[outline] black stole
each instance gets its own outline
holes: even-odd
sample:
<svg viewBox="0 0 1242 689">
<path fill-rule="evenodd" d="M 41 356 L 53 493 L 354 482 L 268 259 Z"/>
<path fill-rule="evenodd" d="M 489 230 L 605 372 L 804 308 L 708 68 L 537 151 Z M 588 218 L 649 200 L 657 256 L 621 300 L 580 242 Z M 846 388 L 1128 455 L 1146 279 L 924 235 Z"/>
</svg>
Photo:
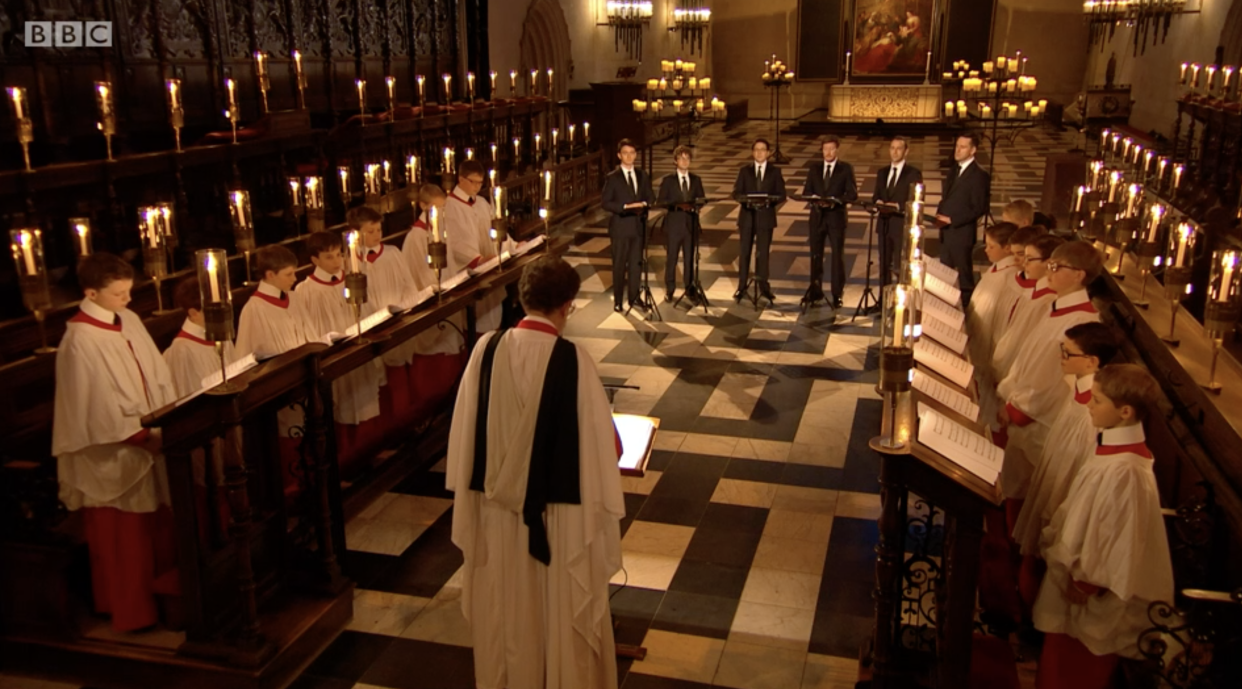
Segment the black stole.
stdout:
<svg viewBox="0 0 1242 689">
<path fill-rule="evenodd" d="M 529 554 L 545 565 L 550 564 L 551 556 L 544 517 L 548 503 L 581 504 L 580 486 L 579 433 L 577 406 L 578 365 L 575 345 L 563 338 L 558 338 L 553 348 L 543 384 L 532 446 L 527 486 L 523 509 L 523 520 L 529 531 Z M 473 462 L 470 490 L 483 492 L 486 479 L 487 427 L 490 404 L 490 385 L 496 348 L 506 331 L 501 331 L 491 338 L 486 346 L 481 364 Z"/>
</svg>

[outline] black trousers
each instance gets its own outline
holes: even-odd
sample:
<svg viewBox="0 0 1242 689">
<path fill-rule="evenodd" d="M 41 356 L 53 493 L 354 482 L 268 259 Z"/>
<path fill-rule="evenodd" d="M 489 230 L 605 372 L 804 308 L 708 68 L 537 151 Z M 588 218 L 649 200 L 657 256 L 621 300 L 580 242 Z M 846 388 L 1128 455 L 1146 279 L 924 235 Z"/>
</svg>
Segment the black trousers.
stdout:
<svg viewBox="0 0 1242 689">
<path fill-rule="evenodd" d="M 769 275 L 769 253 L 773 231 L 770 227 L 754 230 L 753 226 L 740 228 L 739 285 L 739 289 L 744 288 L 749 278 L 751 253 L 757 243 L 756 278 L 760 283 L 767 284 Z"/>
<path fill-rule="evenodd" d="M 962 293 L 963 306 L 967 305 L 975 284 L 972 254 L 976 241 L 977 227 L 973 223 L 969 225 L 950 226 L 940 229 L 940 260 L 947 266 L 957 270 L 959 277 L 959 287 Z"/>
<path fill-rule="evenodd" d="M 822 287 L 824 267 L 824 258 L 825 240 L 828 240 L 831 261 L 830 272 L 831 291 L 834 297 L 842 297 L 846 279 L 844 263 L 844 244 L 847 223 L 843 213 L 838 216 L 825 214 L 818 222 L 810 227 L 809 233 L 811 273 L 810 279 L 813 285 Z"/>
<path fill-rule="evenodd" d="M 903 255 L 906 232 L 901 219 L 878 219 L 876 224 L 880 267 L 879 278 L 879 285 L 883 287 L 901 279 L 904 274 Z"/>
<path fill-rule="evenodd" d="M 675 291 L 676 283 L 676 268 L 679 252 L 683 257 L 683 279 L 685 287 L 688 291 L 694 283 L 692 231 L 689 225 L 668 230 L 666 243 L 667 255 L 664 276 L 667 291 L 671 293 Z"/>
<path fill-rule="evenodd" d="M 638 300 L 641 281 L 642 229 L 609 230 L 611 243 L 614 304 L 621 306 L 627 297 L 631 303 Z"/>
</svg>

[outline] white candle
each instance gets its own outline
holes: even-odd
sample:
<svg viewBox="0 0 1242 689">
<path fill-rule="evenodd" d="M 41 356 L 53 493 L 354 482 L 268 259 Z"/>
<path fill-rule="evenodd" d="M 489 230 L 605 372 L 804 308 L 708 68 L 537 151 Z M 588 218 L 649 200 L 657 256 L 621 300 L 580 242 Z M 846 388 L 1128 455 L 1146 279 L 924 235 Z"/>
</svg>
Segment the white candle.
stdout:
<svg viewBox="0 0 1242 689">
<path fill-rule="evenodd" d="M 906 297 L 906 289 L 904 285 L 897 285 L 895 299 L 895 310 L 892 344 L 895 348 L 904 345 L 904 317 Z"/>
<path fill-rule="evenodd" d="M 1180 188 L 1180 182 L 1182 174 L 1184 170 L 1184 165 L 1177 165 L 1174 169 L 1174 189 L 1176 190 Z"/>
<path fill-rule="evenodd" d="M 416 79 L 418 91 L 418 95 L 420 104 L 424 102 L 424 91 L 425 77 L 422 75 L 417 75 Z"/>
<path fill-rule="evenodd" d="M 926 77 L 930 80 L 930 73 L 932 58 L 932 53 L 930 50 L 927 52 L 926 67 Z"/>
<path fill-rule="evenodd" d="M 553 175 L 551 169 L 544 172 L 545 190 L 545 200 L 551 200 L 551 195 Z"/>
<path fill-rule="evenodd" d="M 1179 243 L 1175 261 L 1175 267 L 1183 267 L 1188 240 L 1190 233 L 1190 229 L 1188 225 L 1184 223 L 1179 226 Z"/>
<path fill-rule="evenodd" d="M 571 147 L 575 140 L 575 132 L 576 124 L 569 124 L 569 140 Z"/>
<path fill-rule="evenodd" d="M 541 137 L 540 133 L 536 132 L 534 136 L 534 147 L 536 152 L 542 151 Z"/>
<path fill-rule="evenodd" d="M 217 273 L 218 267 L 214 253 L 208 253 L 206 259 L 206 263 L 205 267 L 208 274 L 209 280 L 211 298 L 212 302 L 221 302 Z"/>
<path fill-rule="evenodd" d="M 84 222 L 75 222 L 75 229 L 79 242 L 80 256 L 86 256 L 90 254 L 89 241 L 89 237 L 90 227 Z"/>
<path fill-rule="evenodd" d="M 1164 211 L 1163 206 L 1158 205 L 1154 205 L 1151 210 L 1152 217 L 1147 236 L 1145 241 L 1150 242 L 1156 241 L 1158 230 Z"/>
<path fill-rule="evenodd" d="M 395 109 L 395 78 L 391 76 L 387 76 L 385 79 L 388 92 L 388 98 L 390 109 Z"/>
<path fill-rule="evenodd" d="M 1230 288 L 1236 264 L 1238 260 L 1238 254 L 1234 251 L 1229 251 L 1224 254 L 1222 261 L 1223 274 L 1219 292 L 1217 296 L 1217 301 L 1222 302 L 1228 302 L 1230 299 Z"/>
<path fill-rule="evenodd" d="M 589 144 L 589 132 L 590 124 L 591 123 L 584 121 L 583 125 L 584 133 L 584 143 Z"/>
<path fill-rule="evenodd" d="M 493 197 L 494 216 L 497 220 L 503 218 L 502 204 L 503 192 L 503 187 L 493 187 L 492 193 Z"/>
<path fill-rule="evenodd" d="M 434 241 L 439 242 L 441 241 L 439 230 L 438 208 L 433 205 L 429 210 L 431 233 Z"/>
<path fill-rule="evenodd" d="M 32 235 L 29 231 L 23 230 L 19 234 L 19 241 L 27 275 L 36 275 L 37 273 L 33 246 Z"/>
</svg>

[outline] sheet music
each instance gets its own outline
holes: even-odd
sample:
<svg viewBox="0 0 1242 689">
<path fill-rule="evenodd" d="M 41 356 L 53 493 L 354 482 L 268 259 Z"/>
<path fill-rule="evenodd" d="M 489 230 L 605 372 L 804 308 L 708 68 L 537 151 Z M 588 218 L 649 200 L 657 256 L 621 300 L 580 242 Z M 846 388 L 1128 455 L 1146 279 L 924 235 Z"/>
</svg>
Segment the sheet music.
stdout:
<svg viewBox="0 0 1242 689">
<path fill-rule="evenodd" d="M 622 453 L 618 464 L 621 469 L 638 470 L 647 454 L 654 437 L 655 429 L 653 421 L 648 417 L 636 415 L 613 413 L 613 422 L 622 443 Z"/>
<path fill-rule="evenodd" d="M 924 275 L 924 291 L 933 295 L 939 298 L 943 301 L 953 306 L 960 306 L 961 302 L 961 291 L 956 287 L 933 274 L 929 272 Z"/>
<path fill-rule="evenodd" d="M 925 291 L 922 295 L 922 314 L 929 313 L 947 324 L 959 329 L 963 327 L 965 316 L 963 311 L 934 295 Z"/>
<path fill-rule="evenodd" d="M 979 411 L 979 406 L 972 401 L 970 397 L 947 386 L 922 371 L 915 369 L 912 385 L 915 390 L 940 403 L 952 410 L 973 421 L 978 421 Z"/>
<path fill-rule="evenodd" d="M 469 271 L 463 270 L 458 273 L 447 280 L 443 280 L 440 286 L 441 291 L 446 293 L 467 281 L 470 277 Z"/>
<path fill-rule="evenodd" d="M 221 374 L 218 370 L 202 379 L 200 389 L 178 400 L 174 406 L 179 406 L 193 399 L 211 389 L 221 385 L 223 381 Z M 231 380 L 245 371 L 259 365 L 253 353 L 226 366 L 227 376 Z"/>
<path fill-rule="evenodd" d="M 925 404 L 919 404 L 918 411 L 919 419 L 918 442 L 936 452 L 992 485 L 997 483 L 1005 452 L 985 437 L 935 411 Z"/>
<path fill-rule="evenodd" d="M 932 257 L 925 257 L 924 264 L 927 274 L 935 276 L 949 285 L 955 287 L 959 287 L 959 280 L 960 276 L 956 270 L 945 265 L 938 258 Z"/>
<path fill-rule="evenodd" d="M 927 338 L 920 338 L 914 345 L 913 351 L 916 364 L 926 366 L 959 387 L 967 390 L 972 382 L 974 368 L 972 364 L 943 346 Z"/>
<path fill-rule="evenodd" d="M 960 328 L 955 328 L 945 323 L 932 313 L 924 311 L 921 318 L 922 334 L 929 336 L 959 355 L 963 355 L 967 345 L 967 335 Z"/>
<path fill-rule="evenodd" d="M 434 296 L 435 292 L 434 286 L 428 286 L 422 290 L 409 294 L 400 302 L 389 306 L 388 311 L 395 315 L 411 310 Z"/>
<path fill-rule="evenodd" d="M 387 310 L 381 310 L 361 319 L 360 322 L 350 326 L 344 333 L 333 331 L 327 334 L 326 338 L 331 343 L 335 343 L 348 338 L 359 335 L 359 326 L 361 326 L 361 332 L 365 333 L 380 324 L 392 318 L 392 313 Z"/>
<path fill-rule="evenodd" d="M 473 276 L 483 274 L 491 270 L 499 267 L 501 261 L 501 257 L 497 256 L 489 259 L 468 270 L 469 274 Z M 510 252 L 506 251 L 503 254 L 503 259 L 507 261 L 512 258 Z"/>
<path fill-rule="evenodd" d="M 547 235 L 539 235 L 529 240 L 520 243 L 513 249 L 512 253 L 514 257 L 521 256 L 546 243 Z"/>
</svg>

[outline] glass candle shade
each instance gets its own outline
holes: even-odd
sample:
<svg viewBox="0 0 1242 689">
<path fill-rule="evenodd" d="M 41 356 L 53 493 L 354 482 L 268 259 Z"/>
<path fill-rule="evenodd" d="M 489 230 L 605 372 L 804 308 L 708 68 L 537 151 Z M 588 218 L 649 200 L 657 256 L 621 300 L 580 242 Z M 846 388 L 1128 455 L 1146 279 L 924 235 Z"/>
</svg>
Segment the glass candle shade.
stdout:
<svg viewBox="0 0 1242 689">
<path fill-rule="evenodd" d="M 91 255 L 92 251 L 92 233 L 90 219 L 86 217 L 75 217 L 69 219 L 69 225 L 74 238 L 75 249 L 78 257 L 81 258 Z"/>
<path fill-rule="evenodd" d="M 228 342 L 234 338 L 233 312 L 227 253 L 225 249 L 203 249 L 196 252 L 196 269 L 203 312 L 205 321 L 206 339 L 215 342 Z"/>
<path fill-rule="evenodd" d="M 255 250 L 255 235 L 249 193 L 245 190 L 234 190 L 229 193 L 229 210 L 237 251 L 247 254 Z"/>
<path fill-rule="evenodd" d="M 35 227 L 10 230 L 11 249 L 24 304 L 30 311 L 40 313 L 52 307 L 44 259 L 44 253 L 40 229 Z"/>
</svg>

